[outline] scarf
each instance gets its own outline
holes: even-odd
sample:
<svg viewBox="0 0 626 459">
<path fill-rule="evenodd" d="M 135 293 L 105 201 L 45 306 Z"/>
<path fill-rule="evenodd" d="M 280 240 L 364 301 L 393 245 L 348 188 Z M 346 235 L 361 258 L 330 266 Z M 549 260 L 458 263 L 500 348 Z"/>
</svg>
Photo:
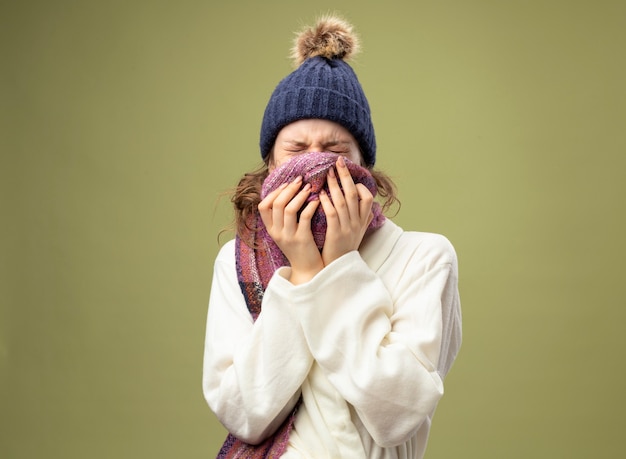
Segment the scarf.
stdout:
<svg viewBox="0 0 626 459">
<path fill-rule="evenodd" d="M 255 322 L 260 312 L 264 292 L 275 271 L 282 266 L 288 266 L 289 262 L 268 233 L 257 211 L 248 223 L 247 228 L 254 228 L 244 238 L 236 237 L 236 264 L 238 281 L 248 309 Z M 326 181 L 328 170 L 336 164 L 337 154 L 315 152 L 296 156 L 270 173 L 263 183 L 261 193 L 261 200 L 284 183 L 289 183 L 299 176 L 303 177 L 302 185 L 311 183 L 311 191 L 308 201 L 315 199 L 323 189 L 330 195 Z M 216 459 L 271 459 L 280 457 L 286 450 L 290 433 L 293 427 L 300 399 L 292 412 L 274 434 L 258 445 L 249 445 L 229 433 Z M 377 192 L 377 186 L 369 170 L 346 159 L 346 165 L 355 183 L 363 183 L 375 197 Z M 327 224 L 325 215 L 320 203 L 311 221 L 311 227 L 316 246 L 321 250 L 324 244 Z M 385 218 L 378 203 L 374 202 L 372 209 L 374 217 L 367 230 L 371 232 L 384 224 Z"/>
</svg>

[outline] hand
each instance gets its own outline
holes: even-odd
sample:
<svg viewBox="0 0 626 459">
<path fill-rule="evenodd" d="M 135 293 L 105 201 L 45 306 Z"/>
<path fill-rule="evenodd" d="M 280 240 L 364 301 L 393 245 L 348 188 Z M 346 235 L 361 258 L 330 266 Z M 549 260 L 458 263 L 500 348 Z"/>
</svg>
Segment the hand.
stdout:
<svg viewBox="0 0 626 459">
<path fill-rule="evenodd" d="M 325 266 L 345 254 L 353 250 L 357 250 L 361 243 L 367 229 L 373 218 L 372 208 L 373 202 L 373 195 L 364 184 L 355 184 L 342 156 L 340 156 L 336 163 L 337 174 L 341 183 L 341 188 L 332 167 L 329 172 L 327 181 L 332 201 L 325 192 L 320 192 L 320 201 L 327 219 L 327 229 L 324 247 L 322 251 L 322 258 Z"/>
<path fill-rule="evenodd" d="M 290 262 L 291 270 L 290 282 L 297 284 L 306 282 L 314 277 L 324 266 L 323 260 L 313 238 L 311 227 L 311 219 L 320 202 L 316 200 L 309 202 L 302 211 L 298 214 L 310 194 L 311 185 L 307 184 L 302 188 L 302 177 L 299 176 L 289 184 L 284 184 L 269 194 L 259 203 L 258 208 L 263 222 L 269 234 Z"/>
</svg>

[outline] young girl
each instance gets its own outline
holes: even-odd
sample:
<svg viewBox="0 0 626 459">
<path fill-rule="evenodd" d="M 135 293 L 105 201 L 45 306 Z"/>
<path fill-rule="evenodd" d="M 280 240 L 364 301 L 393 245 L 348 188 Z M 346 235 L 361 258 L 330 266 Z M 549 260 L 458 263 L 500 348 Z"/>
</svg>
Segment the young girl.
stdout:
<svg viewBox="0 0 626 459">
<path fill-rule="evenodd" d="M 434 410 L 443 393 L 443 381 L 461 345 L 461 316 L 457 285 L 457 259 L 451 243 L 441 235 L 404 231 L 382 214 L 396 199 L 393 183 L 383 174 L 374 170 L 376 146 L 369 106 L 358 79 L 347 61 L 359 45 L 349 24 L 330 16 L 298 36 L 294 50 L 298 68 L 279 83 L 269 101 L 262 121 L 260 146 L 265 167 L 242 178 L 233 198 L 236 212 L 237 237 L 223 246 L 216 259 L 208 313 L 203 381 L 205 399 L 229 433 L 218 458 L 423 458 Z M 374 198 L 384 198 L 382 207 Z"/>
</svg>

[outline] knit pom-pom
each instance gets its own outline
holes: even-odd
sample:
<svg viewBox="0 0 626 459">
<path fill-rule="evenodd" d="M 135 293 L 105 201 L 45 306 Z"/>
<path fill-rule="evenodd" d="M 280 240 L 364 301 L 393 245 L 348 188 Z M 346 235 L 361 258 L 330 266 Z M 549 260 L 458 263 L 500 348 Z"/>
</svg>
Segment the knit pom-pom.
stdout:
<svg viewBox="0 0 626 459">
<path fill-rule="evenodd" d="M 359 48 L 359 40 L 351 25 L 342 19 L 335 16 L 325 16 L 320 19 L 314 27 L 308 28 L 298 34 L 292 52 L 292 57 L 298 67 L 301 64 L 307 59 L 316 56 L 320 56 L 330 59 L 341 59 L 346 61 L 358 52 Z"/>
</svg>

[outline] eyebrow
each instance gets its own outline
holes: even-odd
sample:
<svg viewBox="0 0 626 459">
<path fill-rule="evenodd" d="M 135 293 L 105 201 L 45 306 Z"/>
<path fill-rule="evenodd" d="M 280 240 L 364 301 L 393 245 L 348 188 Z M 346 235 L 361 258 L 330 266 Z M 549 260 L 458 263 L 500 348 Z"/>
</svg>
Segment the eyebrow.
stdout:
<svg viewBox="0 0 626 459">
<path fill-rule="evenodd" d="M 346 140 L 328 140 L 330 141 L 322 142 L 322 146 L 327 147 L 335 146 L 340 145 L 350 145 L 352 141 Z M 306 142 L 299 140 L 285 140 L 284 143 L 288 143 L 297 146 L 308 146 L 308 142 Z"/>
</svg>

